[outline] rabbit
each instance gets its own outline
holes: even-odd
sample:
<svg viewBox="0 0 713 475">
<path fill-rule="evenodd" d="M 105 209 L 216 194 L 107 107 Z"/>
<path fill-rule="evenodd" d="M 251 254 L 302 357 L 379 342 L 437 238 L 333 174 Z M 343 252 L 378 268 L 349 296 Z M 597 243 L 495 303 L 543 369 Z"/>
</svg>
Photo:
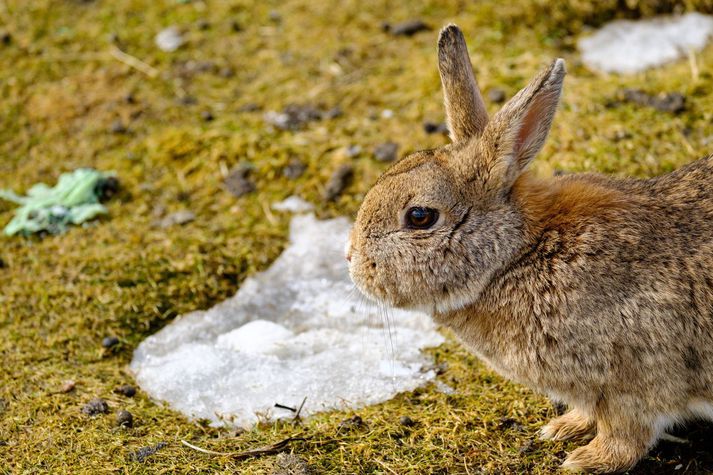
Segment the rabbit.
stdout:
<svg viewBox="0 0 713 475">
<path fill-rule="evenodd" d="M 672 425 L 694 418 L 713 419 L 713 157 L 702 158 L 667 175 L 649 179 L 620 179 L 598 174 L 571 174 L 542 179 L 526 169 L 545 143 L 558 105 L 565 75 L 564 60 L 556 59 L 490 118 L 475 79 L 462 31 L 452 23 L 439 32 L 438 61 L 451 143 L 440 148 L 415 152 L 392 165 L 365 195 L 350 235 L 346 253 L 350 275 L 357 288 L 369 298 L 395 307 L 428 311 L 439 325 L 452 329 L 465 346 L 498 373 L 567 405 L 570 411 L 546 424 L 539 433 L 543 439 L 590 441 L 568 454 L 562 468 L 600 473 L 625 471 L 634 466 Z"/>
</svg>

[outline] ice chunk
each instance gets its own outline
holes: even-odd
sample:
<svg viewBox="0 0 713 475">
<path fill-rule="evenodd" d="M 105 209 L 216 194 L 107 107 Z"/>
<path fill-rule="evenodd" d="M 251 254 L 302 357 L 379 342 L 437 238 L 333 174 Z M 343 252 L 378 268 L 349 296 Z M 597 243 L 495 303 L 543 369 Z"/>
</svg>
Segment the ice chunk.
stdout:
<svg viewBox="0 0 713 475">
<path fill-rule="evenodd" d="M 681 16 L 667 17 L 660 17 L 635 21 L 619 20 L 607 24 L 593 35 L 579 40 L 578 45 L 584 62 L 588 67 L 605 72 L 630 74 L 661 65 L 686 56 L 689 51 L 699 51 L 705 46 L 713 32 L 713 17 L 693 12 Z"/>
<path fill-rule="evenodd" d="M 428 315 L 400 310 L 385 311 L 361 298 L 349 278 L 342 251 L 351 225 L 345 217 L 320 222 L 312 214 L 295 216 L 291 223 L 290 244 L 269 269 L 245 280 L 236 295 L 208 310 L 184 315 L 140 344 L 130 365 L 140 386 L 153 397 L 164 401 L 190 417 L 210 419 L 214 424 L 231 424 L 247 427 L 260 420 L 292 416 L 291 412 L 273 407 L 276 403 L 297 407 L 307 396 L 302 415 L 338 408 L 351 408 L 386 401 L 396 394 L 423 385 L 435 377 L 434 370 L 423 370 L 433 363 L 420 349 L 441 344 L 443 340 Z"/>
<path fill-rule="evenodd" d="M 275 203 L 272 205 L 272 209 L 279 211 L 297 213 L 304 213 L 313 210 L 314 206 L 310 203 L 304 200 L 298 196 L 293 195 L 280 202 Z"/>
</svg>

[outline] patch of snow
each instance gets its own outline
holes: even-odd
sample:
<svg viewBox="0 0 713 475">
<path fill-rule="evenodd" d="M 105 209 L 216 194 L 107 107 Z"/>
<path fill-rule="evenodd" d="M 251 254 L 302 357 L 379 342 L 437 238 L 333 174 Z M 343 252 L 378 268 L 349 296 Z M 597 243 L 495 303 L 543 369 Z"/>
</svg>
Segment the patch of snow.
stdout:
<svg viewBox="0 0 713 475">
<path fill-rule="evenodd" d="M 175 51 L 185 43 L 185 40 L 179 29 L 175 25 L 161 30 L 155 37 L 155 43 L 163 52 L 171 52 Z"/>
<path fill-rule="evenodd" d="M 345 217 L 320 222 L 311 214 L 292 218 L 289 246 L 267 270 L 246 279 L 235 296 L 208 310 L 184 315 L 140 344 L 130 365 L 140 386 L 154 398 L 165 401 L 189 417 L 210 419 L 214 425 L 228 424 L 247 427 L 258 421 L 293 416 L 292 412 L 276 408 L 275 403 L 296 407 L 307 397 L 301 415 L 307 415 L 326 410 L 352 408 L 382 402 L 401 392 L 414 389 L 434 379 L 436 372 L 420 368 L 433 366 L 433 361 L 421 352 L 423 348 L 437 346 L 444 340 L 426 314 L 390 309 L 387 324 L 382 310 L 361 298 L 349 278 L 343 250 L 351 225 Z"/>
<path fill-rule="evenodd" d="M 314 206 L 310 203 L 306 201 L 298 196 L 293 195 L 280 202 L 272 204 L 272 209 L 278 211 L 296 213 L 304 213 L 313 210 Z"/>
<path fill-rule="evenodd" d="M 649 68 L 656 67 L 686 56 L 689 51 L 699 51 L 705 46 L 713 32 L 713 17 L 697 13 L 690 13 L 680 16 L 651 18 L 634 21 L 620 20 L 610 22 L 591 36 L 578 40 L 578 46 L 585 64 L 589 67 L 603 72 L 629 74 L 639 72 Z"/>
</svg>

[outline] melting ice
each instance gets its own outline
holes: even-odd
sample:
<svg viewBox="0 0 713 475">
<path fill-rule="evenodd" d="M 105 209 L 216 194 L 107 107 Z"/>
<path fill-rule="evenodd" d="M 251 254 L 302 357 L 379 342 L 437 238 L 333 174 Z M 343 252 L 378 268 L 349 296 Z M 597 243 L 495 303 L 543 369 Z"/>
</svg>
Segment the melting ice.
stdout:
<svg viewBox="0 0 713 475">
<path fill-rule="evenodd" d="M 713 18 L 699 13 L 690 13 L 680 16 L 655 18 L 633 21 L 619 20 L 609 23 L 591 36 L 580 39 L 578 44 L 584 63 L 591 68 L 606 72 L 628 74 L 635 73 L 653 67 L 659 66 L 685 56 L 691 51 L 699 51 L 705 46 L 713 32 Z"/>
<path fill-rule="evenodd" d="M 343 252 L 350 225 L 346 217 L 321 221 L 310 215 L 293 217 L 290 228 L 290 244 L 269 269 L 245 280 L 236 295 L 208 310 L 184 315 L 140 344 L 130 365 L 138 383 L 146 392 L 192 418 L 209 418 L 215 425 L 226 424 L 249 426 L 258 421 L 293 416 L 292 412 L 275 407 L 275 403 L 296 407 L 307 397 L 301 414 L 306 415 L 325 410 L 351 408 L 385 401 L 400 392 L 414 389 L 435 378 L 433 371 L 423 371 L 431 362 L 421 349 L 438 345 L 444 340 L 426 314 L 390 309 L 387 322 L 384 312 L 359 296 L 349 278 Z"/>
</svg>

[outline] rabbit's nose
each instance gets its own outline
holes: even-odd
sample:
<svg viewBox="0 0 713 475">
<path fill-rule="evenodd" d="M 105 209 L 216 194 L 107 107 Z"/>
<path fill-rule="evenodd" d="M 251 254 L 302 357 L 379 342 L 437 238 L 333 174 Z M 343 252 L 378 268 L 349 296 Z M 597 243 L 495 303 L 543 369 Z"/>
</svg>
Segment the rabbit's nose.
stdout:
<svg viewBox="0 0 713 475">
<path fill-rule="evenodd" d="M 345 248 L 345 257 L 348 262 L 351 262 L 352 255 L 351 250 L 351 237 L 349 237 L 346 243 Z"/>
</svg>

